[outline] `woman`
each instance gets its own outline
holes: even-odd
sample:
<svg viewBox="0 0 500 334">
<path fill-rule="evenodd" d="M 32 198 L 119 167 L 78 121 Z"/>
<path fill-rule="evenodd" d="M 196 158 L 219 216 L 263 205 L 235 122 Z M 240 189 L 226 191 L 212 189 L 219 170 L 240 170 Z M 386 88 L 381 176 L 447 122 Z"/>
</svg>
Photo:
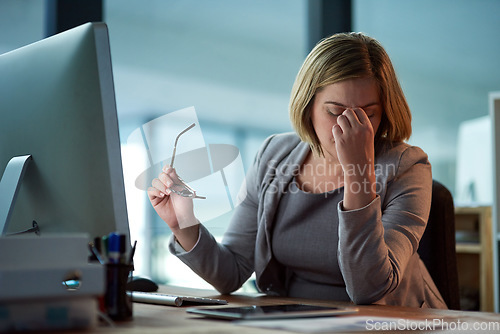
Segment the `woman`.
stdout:
<svg viewBox="0 0 500 334">
<path fill-rule="evenodd" d="M 359 33 L 335 34 L 321 41 L 307 57 L 298 74 L 291 93 L 290 114 L 296 133 L 275 135 L 265 141 L 247 175 L 245 197 L 237 208 L 221 243 L 217 243 L 213 237 L 196 219 L 193 213 L 192 201 L 170 193 L 169 186 L 178 179 L 173 169 L 165 168 L 148 192 L 152 205 L 174 233 L 169 250 L 222 293 L 235 292 L 255 271 L 258 288 L 268 294 L 295 297 L 352 301 L 358 304 L 374 303 L 418 307 L 447 308 L 417 252 L 419 241 L 425 229 L 430 208 L 432 177 L 427 155 L 420 149 L 404 143 L 411 135 L 411 114 L 388 55 L 378 41 Z"/>
</svg>

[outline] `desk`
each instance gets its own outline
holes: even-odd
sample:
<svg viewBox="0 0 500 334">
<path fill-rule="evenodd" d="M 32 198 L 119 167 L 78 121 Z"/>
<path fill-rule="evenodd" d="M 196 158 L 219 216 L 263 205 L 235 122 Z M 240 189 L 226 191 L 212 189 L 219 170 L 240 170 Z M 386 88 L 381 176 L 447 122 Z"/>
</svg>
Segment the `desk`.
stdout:
<svg viewBox="0 0 500 334">
<path fill-rule="evenodd" d="M 186 307 L 159 306 L 146 304 L 134 303 L 134 320 L 127 322 L 116 323 L 116 328 L 105 327 L 104 324 L 95 330 L 99 333 L 167 333 L 171 334 L 226 333 L 251 334 L 258 333 L 267 334 L 292 333 L 282 330 L 262 329 L 235 325 L 231 321 L 223 320 L 208 319 L 197 315 L 189 314 L 185 312 Z M 429 320 L 438 319 L 443 319 L 449 322 L 471 323 L 478 322 L 482 323 L 495 322 L 500 327 L 500 314 L 493 313 L 424 309 L 375 305 L 363 305 L 358 307 L 360 312 L 356 315 L 375 317 L 389 317 L 401 319 Z M 160 286 L 160 292 L 185 295 L 226 299 L 230 306 L 259 305 L 264 305 L 282 303 L 306 302 L 311 304 L 340 306 L 351 305 L 346 303 L 273 297 L 261 295 L 250 295 L 238 294 L 221 296 L 214 290 L 193 289 L 170 286 Z M 499 333 L 500 330 L 492 331 L 462 330 L 458 333 Z M 419 331 L 420 334 L 426 331 Z M 448 331 L 438 331 L 442 333 Z"/>
</svg>

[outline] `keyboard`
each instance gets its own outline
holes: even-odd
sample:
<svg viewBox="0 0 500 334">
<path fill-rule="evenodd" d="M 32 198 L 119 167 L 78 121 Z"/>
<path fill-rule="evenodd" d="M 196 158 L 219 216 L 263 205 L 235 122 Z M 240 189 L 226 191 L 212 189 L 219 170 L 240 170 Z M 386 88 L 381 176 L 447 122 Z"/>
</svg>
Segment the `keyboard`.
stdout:
<svg viewBox="0 0 500 334">
<path fill-rule="evenodd" d="M 132 302 L 163 305 L 172 306 L 193 305 L 201 304 L 214 305 L 223 305 L 228 304 L 226 300 L 203 297 L 184 296 L 174 295 L 158 292 L 141 292 L 136 291 L 132 292 L 127 292 L 132 298 Z"/>
</svg>

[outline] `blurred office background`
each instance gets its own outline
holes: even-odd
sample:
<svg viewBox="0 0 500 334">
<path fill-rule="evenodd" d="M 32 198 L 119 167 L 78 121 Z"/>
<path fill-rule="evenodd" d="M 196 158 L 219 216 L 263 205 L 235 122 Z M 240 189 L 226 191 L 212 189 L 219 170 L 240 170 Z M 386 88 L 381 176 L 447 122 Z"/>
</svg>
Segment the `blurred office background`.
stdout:
<svg viewBox="0 0 500 334">
<path fill-rule="evenodd" d="M 500 91 L 500 19 L 500 0 L 422 0 L 418 1 L 384 0 L 353 0 L 349 1 L 323 0 L 211 0 L 102 0 L 101 14 L 109 29 L 117 104 L 123 151 L 123 161 L 132 239 L 138 239 L 137 274 L 149 276 L 160 282 L 188 285 L 203 285 L 200 280 L 168 253 L 166 242 L 170 235 L 168 227 L 155 216 L 144 192 L 134 187 L 137 171 L 145 168 L 139 151 L 127 143 L 128 136 L 144 124 L 176 110 L 194 105 L 205 144 L 231 144 L 239 149 L 244 168 L 248 168 L 262 140 L 272 133 L 291 131 L 287 110 L 290 89 L 301 63 L 313 45 L 328 30 L 364 32 L 381 41 L 391 57 L 413 113 L 413 135 L 409 143 L 422 147 L 428 154 L 433 167 L 433 177 L 449 187 L 459 205 L 492 204 L 491 150 L 488 111 L 488 92 Z M 0 54 L 42 39 L 47 35 L 47 8 L 56 1 L 22 0 L 0 0 Z M 220 238 L 232 213 L 228 212 L 205 223 L 215 235 Z M 69 1 L 76 5 L 88 1 Z"/>
</svg>

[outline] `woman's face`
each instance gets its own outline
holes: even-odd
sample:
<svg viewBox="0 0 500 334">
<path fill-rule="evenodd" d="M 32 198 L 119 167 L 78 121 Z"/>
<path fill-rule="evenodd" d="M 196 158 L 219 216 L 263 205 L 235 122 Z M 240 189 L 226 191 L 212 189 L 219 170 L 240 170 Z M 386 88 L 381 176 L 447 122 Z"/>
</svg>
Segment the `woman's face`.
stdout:
<svg viewBox="0 0 500 334">
<path fill-rule="evenodd" d="M 373 128 L 373 133 L 376 134 L 382 118 L 382 107 L 379 96 L 379 88 L 374 78 L 356 78 L 346 80 L 329 85 L 317 91 L 312 105 L 311 118 L 313 126 L 326 158 L 332 157 L 336 159 L 336 154 L 335 143 L 332 132 L 332 128 L 337 122 L 337 117 L 347 109 L 362 108 L 369 118 Z"/>
</svg>

